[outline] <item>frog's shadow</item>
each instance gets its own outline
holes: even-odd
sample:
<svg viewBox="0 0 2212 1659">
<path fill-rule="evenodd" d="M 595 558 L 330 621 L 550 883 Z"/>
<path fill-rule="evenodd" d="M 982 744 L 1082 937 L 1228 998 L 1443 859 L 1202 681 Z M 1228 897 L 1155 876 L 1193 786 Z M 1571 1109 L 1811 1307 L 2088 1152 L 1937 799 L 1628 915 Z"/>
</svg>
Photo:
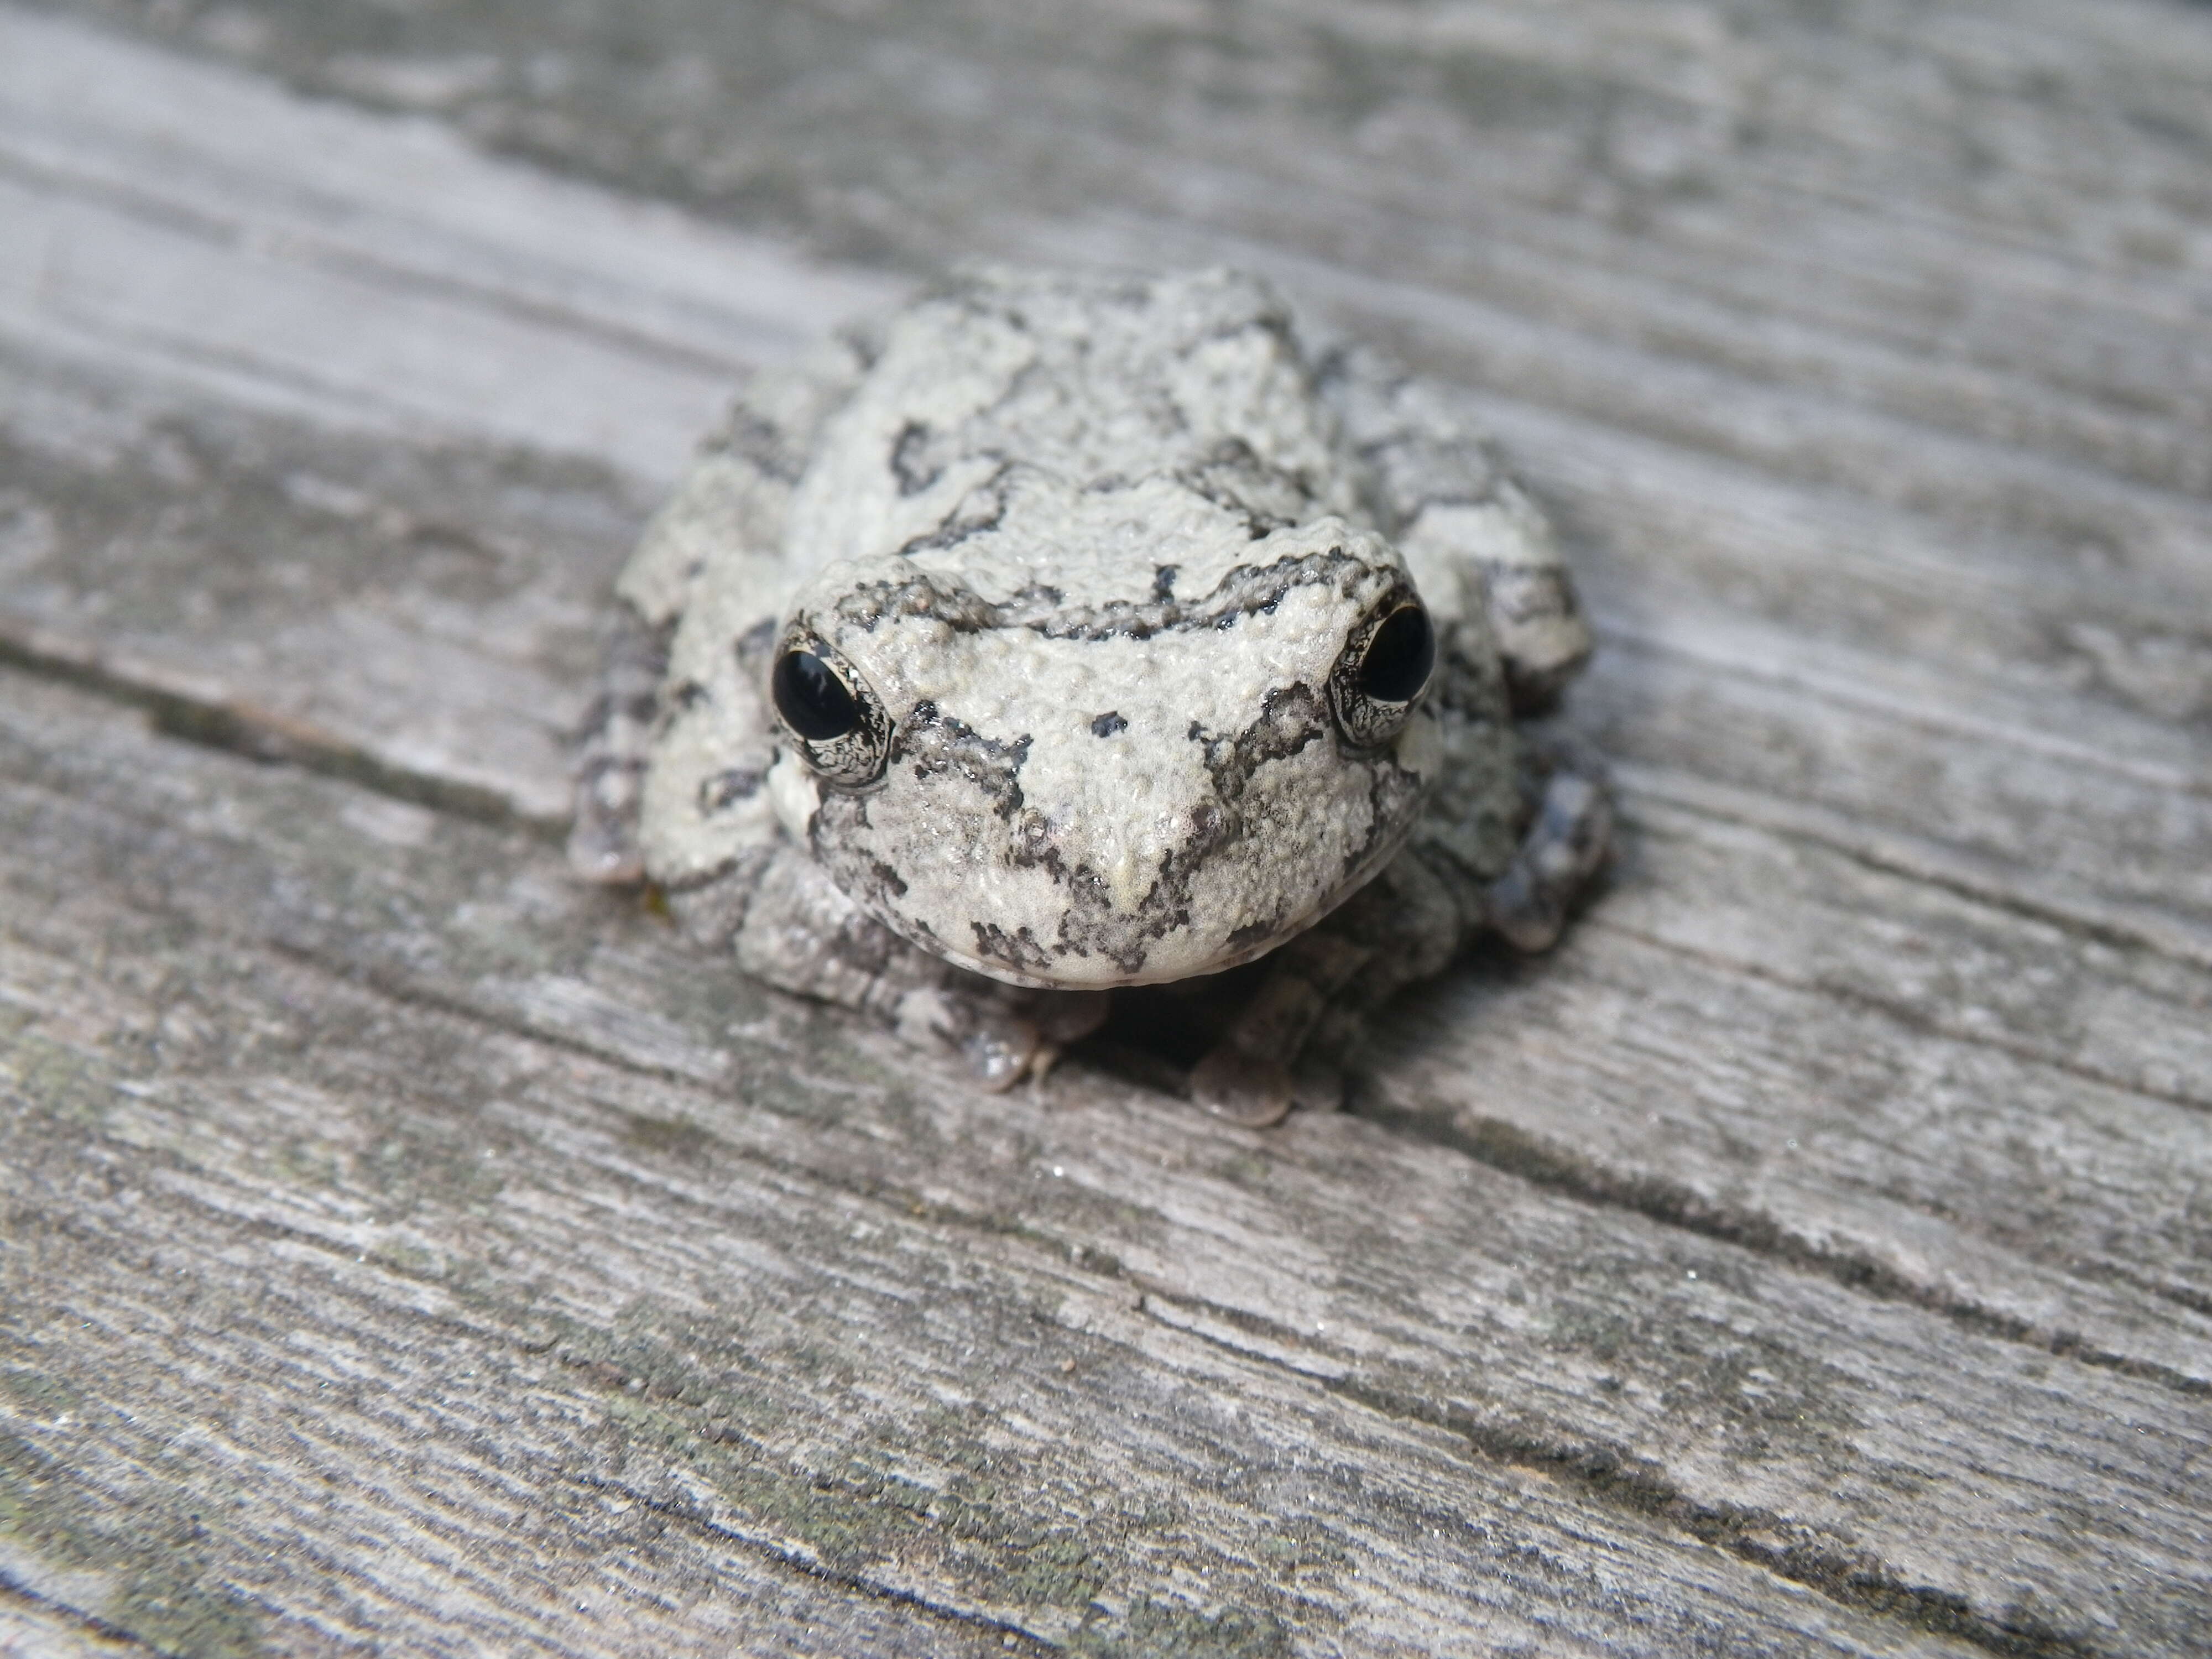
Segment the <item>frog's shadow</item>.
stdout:
<svg viewBox="0 0 2212 1659">
<path fill-rule="evenodd" d="M 1099 1029 L 1074 1045 L 1069 1054 L 1111 1073 L 1179 1098 L 1189 1098 L 1189 1073 L 1221 1037 L 1237 1012 L 1249 1001 L 1266 975 L 1267 957 L 1223 972 L 1160 985 L 1121 988 L 1114 992 L 1106 1020 Z"/>
<path fill-rule="evenodd" d="M 1190 1073 L 1212 1048 L 1265 979 L 1269 960 L 1265 957 L 1226 972 L 1159 985 L 1115 989 L 1105 1023 L 1068 1049 L 1069 1059 L 1181 1100 L 1191 1100 Z M 1493 934 L 1474 940 L 1440 975 L 1406 989 L 1364 1018 L 1363 1039 L 1346 1057 L 1343 1109 L 1358 1114 L 1368 1100 L 1370 1075 L 1403 1046 L 1436 1041 L 1439 1020 L 1464 1019 L 1470 994 L 1481 1001 L 1546 973 L 1551 952 L 1527 955 Z M 1622 849 L 1617 838 L 1615 854 L 1569 907 L 1568 935 L 1588 910 L 1601 902 L 1620 878 Z"/>
</svg>

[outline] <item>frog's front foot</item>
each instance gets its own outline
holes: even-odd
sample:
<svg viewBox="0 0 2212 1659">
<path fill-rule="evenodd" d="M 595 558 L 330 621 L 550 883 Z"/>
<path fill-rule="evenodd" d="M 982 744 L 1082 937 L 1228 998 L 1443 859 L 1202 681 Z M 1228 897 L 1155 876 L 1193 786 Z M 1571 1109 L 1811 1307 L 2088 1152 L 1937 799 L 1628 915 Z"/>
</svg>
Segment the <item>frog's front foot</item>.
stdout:
<svg viewBox="0 0 2212 1659">
<path fill-rule="evenodd" d="M 1263 1127 L 1280 1121 L 1293 1109 L 1334 1110 L 1343 1101 L 1344 1075 L 1334 1059 L 1343 1047 L 1337 1021 L 1330 1018 L 1332 999 L 1371 960 L 1372 949 L 1325 926 L 1300 936 L 1273 954 L 1263 983 L 1188 1076 L 1191 1097 L 1209 1113 L 1243 1127 Z"/>
<path fill-rule="evenodd" d="M 1515 948 L 1533 953 L 1548 949 L 1559 938 L 1569 908 L 1605 862 L 1611 850 L 1613 811 L 1603 785 L 1581 774 L 1563 770 L 1550 776 L 1534 817 L 1510 867 L 1488 889 L 1486 897 L 1490 922 Z"/>
<path fill-rule="evenodd" d="M 1266 1127 L 1280 1121 L 1295 1104 L 1295 1081 L 1290 1068 L 1276 1058 L 1248 1053 L 1233 1042 L 1224 1042 L 1201 1060 L 1190 1073 L 1189 1088 L 1193 1100 L 1212 1115 L 1244 1127 Z"/>
<path fill-rule="evenodd" d="M 1282 1121 L 1291 1111 L 1329 1112 L 1341 1109 L 1346 1087 L 1344 1070 L 1333 1059 L 1310 1052 L 1301 1053 L 1293 1066 L 1279 1058 L 1250 1054 L 1227 1042 L 1212 1050 L 1191 1072 L 1188 1085 L 1191 1098 L 1211 1115 L 1243 1127 L 1267 1127 Z"/>
<path fill-rule="evenodd" d="M 918 1046 L 941 1045 L 958 1055 L 978 1083 L 991 1093 L 1005 1092 L 1027 1076 L 1041 1082 L 1068 1046 L 1095 1031 L 1106 1019 L 1111 994 L 1078 992 L 1020 992 L 979 979 L 975 987 L 938 987 L 912 993 L 900 1003 L 895 1023 L 901 1036 Z"/>
</svg>

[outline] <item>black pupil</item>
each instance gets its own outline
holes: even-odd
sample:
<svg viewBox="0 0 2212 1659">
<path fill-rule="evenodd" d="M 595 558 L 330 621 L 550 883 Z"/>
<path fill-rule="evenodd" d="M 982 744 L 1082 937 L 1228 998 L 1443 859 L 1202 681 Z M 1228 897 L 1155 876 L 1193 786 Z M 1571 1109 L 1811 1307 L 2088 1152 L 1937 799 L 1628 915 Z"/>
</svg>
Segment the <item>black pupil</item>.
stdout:
<svg viewBox="0 0 2212 1659">
<path fill-rule="evenodd" d="M 1425 611 L 1418 605 L 1407 605 L 1394 612 L 1379 628 L 1370 641 L 1359 668 L 1360 690 L 1376 701 L 1395 702 L 1410 702 L 1425 684 L 1434 663 L 1433 632 Z"/>
<path fill-rule="evenodd" d="M 799 735 L 811 742 L 829 741 L 848 734 L 861 723 L 860 708 L 848 690 L 820 658 L 805 651 L 793 650 L 785 653 L 777 661 L 772 677 L 772 696 L 779 714 Z"/>
</svg>

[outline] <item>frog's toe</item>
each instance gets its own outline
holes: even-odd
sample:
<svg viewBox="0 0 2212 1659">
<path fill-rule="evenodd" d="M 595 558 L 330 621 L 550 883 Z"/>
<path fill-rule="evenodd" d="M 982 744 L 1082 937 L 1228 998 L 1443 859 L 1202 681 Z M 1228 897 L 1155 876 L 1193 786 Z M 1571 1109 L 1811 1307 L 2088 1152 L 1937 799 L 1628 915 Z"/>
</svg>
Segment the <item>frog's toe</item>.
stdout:
<svg viewBox="0 0 2212 1659">
<path fill-rule="evenodd" d="M 984 1022 L 961 1038 L 958 1047 L 973 1075 L 988 1092 L 1003 1093 L 1029 1074 L 1045 1046 L 1037 1025 L 1024 1018 L 1009 1018 Z"/>
<path fill-rule="evenodd" d="M 1251 1055 L 1226 1042 L 1214 1049 L 1192 1070 L 1189 1081 L 1191 1097 L 1210 1114 L 1241 1127 L 1264 1127 L 1279 1122 L 1295 1104 L 1296 1088 L 1291 1070 L 1279 1060 Z"/>
</svg>

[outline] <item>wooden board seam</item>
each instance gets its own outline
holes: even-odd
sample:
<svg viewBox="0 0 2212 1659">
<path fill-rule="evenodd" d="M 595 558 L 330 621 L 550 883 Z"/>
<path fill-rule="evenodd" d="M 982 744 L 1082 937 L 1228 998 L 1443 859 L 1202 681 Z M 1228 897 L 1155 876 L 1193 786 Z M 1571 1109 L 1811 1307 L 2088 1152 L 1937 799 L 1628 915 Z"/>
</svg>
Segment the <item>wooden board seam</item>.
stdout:
<svg viewBox="0 0 2212 1659">
<path fill-rule="evenodd" d="M 46 1595 L 0 1568 L 0 1596 L 15 1599 L 58 1621 L 65 1621 L 95 1637 L 118 1654 L 161 1656 L 161 1650 L 143 1643 L 127 1630 L 104 1619 Z M 39 1659 L 34 1651 L 0 1647 L 0 1659 L 9 1659 L 20 1651 L 26 1652 L 30 1659 Z"/>
<path fill-rule="evenodd" d="M 1820 805 L 1788 801 L 1641 763 L 1627 763 L 1612 766 L 1632 802 L 1637 794 L 1648 794 L 1686 812 L 1817 845 L 1881 873 L 1905 878 L 2066 933 L 2083 941 L 2152 952 L 2191 968 L 2212 968 L 2212 934 L 2175 916 L 2157 915 L 2145 907 L 2100 900 L 2077 892 L 2029 892 L 1996 879 L 1976 857 L 1932 843 L 1923 838 L 1850 822 Z"/>
<path fill-rule="evenodd" d="M 1902 1582 L 1871 1552 L 1850 1550 L 1821 1529 L 1769 1511 L 1692 1500 L 1671 1480 L 1613 1444 L 1548 1440 L 1434 1406 L 1344 1370 L 1298 1363 L 1289 1351 L 1315 1349 L 1313 1339 L 1256 1314 L 1171 1291 L 1103 1252 L 1081 1248 L 1018 1215 L 993 1215 L 925 1198 L 878 1181 L 854 1182 L 836 1170 L 769 1157 L 755 1147 L 726 1145 L 724 1152 L 758 1169 L 794 1174 L 870 1204 L 888 1204 L 937 1225 L 1021 1240 L 1085 1274 L 1126 1284 L 1139 1316 L 1199 1340 L 1243 1364 L 1261 1364 L 1297 1386 L 1315 1388 L 1390 1420 L 1439 1429 L 1475 1456 L 1562 1480 L 1607 1510 L 1668 1528 L 1844 1606 L 2018 1659 L 2089 1659 L 2094 1650 L 2033 1621 L 2008 1625 L 1984 1617 L 1957 1595 Z M 1646 1180 L 1641 1191 L 1588 1178 L 1508 1124 L 1490 1139 L 1395 1112 L 1367 1115 L 1370 1122 L 1454 1151 L 1499 1171 L 1600 1206 L 1621 1210 L 1827 1278 L 1853 1291 L 1927 1308 L 1984 1336 L 2017 1342 L 2196 1395 L 2212 1394 L 2212 1386 L 2150 1364 L 2027 1335 L 2023 1322 L 1945 1301 L 1877 1263 L 1839 1256 L 1789 1238 L 1758 1217 L 1731 1225 L 1698 1199 Z M 616 1050 L 391 981 L 386 975 L 343 974 L 301 947 L 270 942 L 270 947 L 316 972 L 339 975 L 375 995 L 531 1042 L 566 1048 L 632 1074 L 662 1075 Z M 987 1629 L 1014 1628 L 830 1571 L 700 1519 L 707 1529 L 841 1585 Z M 611 1392 L 629 1391 L 633 1379 L 618 1366 L 564 1352 L 558 1358 Z M 267 1217 L 235 1217 L 252 1231 L 326 1252 L 330 1241 Z M 573 1477 L 659 1510 L 666 1502 L 630 1486 Z M 386 1259 L 383 1270 L 434 1285 L 436 1277 Z M 1231 1330 L 1258 1340 L 1235 1342 Z"/>
<path fill-rule="evenodd" d="M 291 764 L 313 773 L 352 783 L 396 799 L 446 812 L 495 828 L 521 830 L 552 845 L 566 836 L 568 823 L 523 811 L 495 791 L 392 763 L 313 724 L 238 701 L 212 702 L 119 670 L 93 648 L 57 639 L 43 629 L 12 629 L 0 616 L 0 665 L 63 683 L 146 712 L 155 731 L 176 738 L 263 763 Z"/>
<path fill-rule="evenodd" d="M 1730 1212 L 1676 1182 L 1651 1176 L 1618 1180 L 1505 1120 L 1437 1115 L 1372 1105 L 1356 1108 L 1358 1115 L 1398 1133 L 1458 1152 L 1490 1168 L 1541 1188 L 1607 1208 L 1631 1212 L 1668 1227 L 1745 1249 L 1751 1254 L 1825 1279 L 1875 1300 L 1905 1303 L 1939 1315 L 1976 1334 L 2154 1383 L 2189 1398 L 2212 1398 L 2212 1382 L 2159 1363 L 2088 1346 L 2075 1332 L 2041 1329 L 2030 1322 L 1910 1279 L 1893 1267 L 1859 1253 L 1829 1249 L 1789 1231 L 1768 1215 Z M 2193 1310 L 2191 1299 L 2144 1283 L 2136 1287 Z"/>
<path fill-rule="evenodd" d="M 1042 1655 L 1065 1650 L 1014 1624 L 986 1614 L 951 1606 L 857 1573 L 842 1571 L 811 1554 L 779 1547 L 769 1539 L 755 1536 L 720 1522 L 696 1507 L 656 1496 L 620 1481 L 580 1474 L 568 1477 L 572 1485 L 598 1494 L 612 1495 L 719 1543 L 741 1549 L 757 1559 L 866 1598 L 910 1608 L 942 1622 L 999 1636 L 1008 1651 Z"/>
<path fill-rule="evenodd" d="M 1881 1300 L 1903 1302 L 1940 1315 L 1977 1334 L 2150 1382 L 2189 1398 L 2212 1397 L 2212 1382 L 2171 1366 L 2087 1344 L 2076 1331 L 2046 1328 L 1912 1279 L 1861 1253 L 1828 1249 L 1762 1214 L 1728 1210 L 1676 1183 L 1650 1176 L 1620 1181 L 1501 1118 L 1458 1121 L 1370 1103 L 1358 1115 L 1401 1135 L 1454 1150 L 1487 1167 L 1545 1188 L 1765 1256 Z M 556 842 L 565 826 L 522 816 L 491 792 L 387 765 L 340 741 L 246 710 L 210 705 L 118 675 L 99 663 L 0 635 L 0 661 L 148 710 L 163 734 L 262 762 L 284 763 L 498 828 L 518 828 Z M 372 974 L 368 982 L 381 996 L 576 1052 L 637 1074 L 688 1083 L 710 1082 L 524 1017 L 507 1015 Z M 2008 1045 L 1984 1033 L 1943 1031 L 1944 1037 L 2001 1052 L 2105 1086 L 2200 1111 L 2201 1103 Z M 1855 844 L 1802 836 L 1863 864 L 2062 927 L 2068 919 L 1971 887 L 1955 886 L 1918 868 L 1887 863 Z M 1835 997 L 1919 1030 L 1937 1029 L 1866 995 L 1796 984 L 1753 965 L 1729 961 L 1719 965 L 1787 988 Z M 2128 1278 L 2131 1286 L 2194 1313 L 2212 1315 L 2212 1300 L 2177 1286 Z M 1697 956 L 1678 942 L 1594 918 L 1664 952 Z M 1772 830 L 1774 826 L 1673 799 L 1668 805 L 1725 822 Z M 270 947 L 325 973 L 333 970 L 311 951 L 280 940 Z M 945 1218 L 1001 1232 L 1005 1224 L 948 1212 Z M 878 1199 L 880 1193 L 854 1188 L 856 1197 Z M 2130 936 L 2118 941 L 2141 949 L 2145 942 Z"/>
</svg>

